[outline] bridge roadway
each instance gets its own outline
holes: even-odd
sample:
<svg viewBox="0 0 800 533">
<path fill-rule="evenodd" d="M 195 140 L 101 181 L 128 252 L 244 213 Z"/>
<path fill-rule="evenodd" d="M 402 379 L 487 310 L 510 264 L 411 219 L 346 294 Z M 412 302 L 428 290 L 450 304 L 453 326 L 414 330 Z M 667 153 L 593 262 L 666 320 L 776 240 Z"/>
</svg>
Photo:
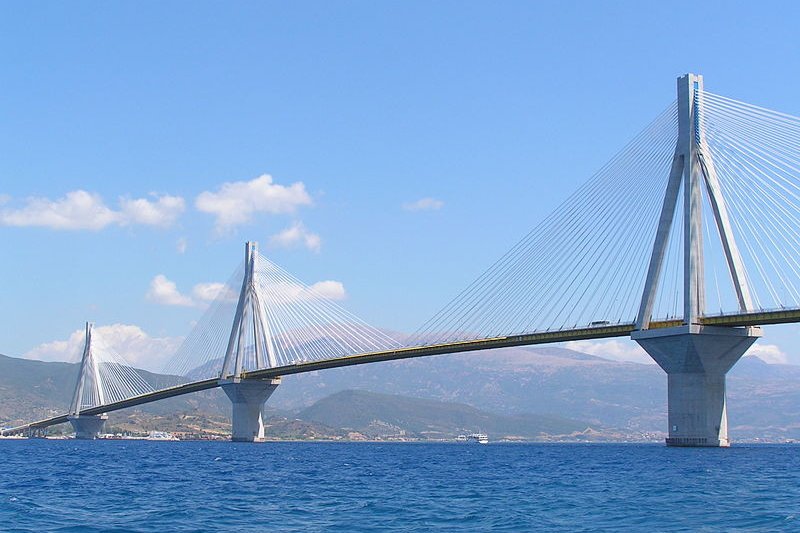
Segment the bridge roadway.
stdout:
<svg viewBox="0 0 800 533">
<path fill-rule="evenodd" d="M 327 369 L 394 360 L 518 346 L 524 346 L 580 340 L 610 338 L 628 336 L 636 329 L 634 323 L 623 323 L 509 336 L 454 342 L 381 351 L 251 371 L 242 373 L 242 379 L 266 379 Z M 211 378 L 167 388 L 81 411 L 81 415 L 99 415 L 164 399 L 219 387 L 224 378 Z M 757 326 L 800 322 L 800 309 L 784 309 L 780 310 L 724 315 L 707 316 L 700 319 L 702 325 L 729 327 Z M 20 426 L 3 430 L 0 434 L 7 435 L 18 434 L 30 429 L 39 429 L 68 422 L 68 415 L 64 414 Z M 650 322 L 650 329 L 673 327 L 682 325 L 682 319 Z"/>
</svg>

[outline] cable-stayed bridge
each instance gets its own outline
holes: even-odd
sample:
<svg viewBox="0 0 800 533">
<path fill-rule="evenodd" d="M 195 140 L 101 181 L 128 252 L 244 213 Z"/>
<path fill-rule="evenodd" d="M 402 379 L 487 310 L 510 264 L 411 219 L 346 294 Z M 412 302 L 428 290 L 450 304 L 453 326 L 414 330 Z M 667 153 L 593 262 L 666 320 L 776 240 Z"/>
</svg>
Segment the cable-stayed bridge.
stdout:
<svg viewBox="0 0 800 533">
<path fill-rule="evenodd" d="M 704 91 L 702 76 L 689 74 L 678 79 L 676 100 L 545 220 L 403 343 L 358 319 L 259 254 L 253 242 L 247 244 L 244 264 L 220 290 L 218 297 L 165 367 L 176 381 L 166 384 L 153 384 L 97 340 L 89 324 L 75 395 L 68 413 L 5 431 L 9 433 L 37 431 L 55 424 L 71 422 L 80 438 L 93 438 L 100 430 L 107 412 L 220 386 L 233 403 L 233 440 L 251 441 L 263 439 L 262 407 L 285 375 L 360 364 L 493 348 L 628 336 L 640 344 L 668 374 L 669 446 L 728 446 L 725 374 L 761 334 L 760 325 L 800 322 L 800 119 Z"/>
</svg>

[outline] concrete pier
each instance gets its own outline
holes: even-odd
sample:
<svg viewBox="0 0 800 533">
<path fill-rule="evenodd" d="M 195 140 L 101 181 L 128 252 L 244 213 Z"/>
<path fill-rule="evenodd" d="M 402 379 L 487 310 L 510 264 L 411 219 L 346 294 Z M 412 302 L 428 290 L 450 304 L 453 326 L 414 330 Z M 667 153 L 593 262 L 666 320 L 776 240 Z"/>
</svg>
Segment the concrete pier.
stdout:
<svg viewBox="0 0 800 533">
<path fill-rule="evenodd" d="M 263 407 L 267 400 L 281 382 L 280 378 L 264 380 L 244 380 L 236 378 L 221 383 L 221 387 L 232 402 L 232 442 L 264 442 Z"/>
<path fill-rule="evenodd" d="M 679 327 L 636 331 L 631 336 L 651 356 L 668 375 L 668 412 L 669 436 L 666 440 L 667 446 L 725 447 L 730 445 L 728 434 L 726 402 L 726 374 L 739 359 L 762 334 L 759 327 L 736 328 L 706 327 L 694 324 Z"/>
<path fill-rule="evenodd" d="M 104 424 L 108 417 L 107 415 L 78 415 L 67 417 L 74 430 L 76 439 L 85 440 L 94 440 L 102 433 Z"/>
<path fill-rule="evenodd" d="M 36 427 L 34 428 L 28 428 L 21 434 L 25 437 L 31 439 L 43 439 L 47 437 L 48 432 L 46 427 Z"/>
</svg>

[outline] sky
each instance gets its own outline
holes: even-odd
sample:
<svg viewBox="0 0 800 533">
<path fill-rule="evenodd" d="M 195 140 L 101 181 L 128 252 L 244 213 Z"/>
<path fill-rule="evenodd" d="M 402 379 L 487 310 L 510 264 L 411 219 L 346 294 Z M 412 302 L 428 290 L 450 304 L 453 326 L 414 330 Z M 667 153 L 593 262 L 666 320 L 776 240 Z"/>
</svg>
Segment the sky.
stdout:
<svg viewBox="0 0 800 533">
<path fill-rule="evenodd" d="M 227 280 L 242 259 L 245 240 L 259 241 L 262 252 L 304 282 L 315 285 L 373 326 L 410 333 L 432 316 L 557 206 L 675 98 L 675 77 L 690 71 L 705 75 L 706 90 L 800 116 L 800 42 L 795 31 L 800 9 L 796 2 L 472 2 L 458 1 L 194 2 L 5 2 L 0 27 L 0 354 L 56 359 L 75 353 L 84 320 L 94 321 L 151 369 L 188 333 L 218 283 Z M 767 359 L 800 364 L 797 327 L 769 327 L 759 349 Z M 630 342 L 611 341 L 573 346 L 620 359 L 643 357 Z"/>
</svg>

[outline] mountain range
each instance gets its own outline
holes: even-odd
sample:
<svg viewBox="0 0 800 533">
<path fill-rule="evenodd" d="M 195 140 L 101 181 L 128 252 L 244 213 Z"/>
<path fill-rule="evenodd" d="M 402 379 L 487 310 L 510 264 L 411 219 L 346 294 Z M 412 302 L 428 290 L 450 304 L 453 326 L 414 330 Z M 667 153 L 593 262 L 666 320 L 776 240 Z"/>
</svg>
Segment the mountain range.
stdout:
<svg viewBox="0 0 800 533">
<path fill-rule="evenodd" d="M 594 428 L 609 428 L 633 435 L 663 432 L 666 428 L 666 375 L 657 365 L 616 361 L 559 347 L 537 347 L 533 348 L 513 348 L 380 363 L 288 376 L 270 401 L 271 405 L 284 409 L 299 409 L 338 391 L 354 389 L 468 404 L 490 412 L 508 416 L 532 414 L 584 421 Z M 800 438 L 800 365 L 769 364 L 752 355 L 741 359 L 728 375 L 728 406 L 729 426 L 733 437 L 752 439 L 762 437 L 771 439 Z"/>
<path fill-rule="evenodd" d="M 649 438 L 666 430 L 666 375 L 655 365 L 615 361 L 558 347 L 515 348 L 387 362 L 287 376 L 268 403 L 274 429 L 279 427 L 289 435 L 342 437 L 354 432 L 368 437 L 405 434 L 421 438 L 439 438 L 459 432 L 484 431 L 513 438 L 536 438 L 545 435 L 566 435 L 588 430 L 630 439 Z M 747 356 L 734 367 L 728 378 L 728 406 L 730 433 L 734 439 L 800 439 L 800 366 L 768 364 L 754 356 Z M 66 411 L 77 374 L 76 364 L 39 362 L 0 356 L 0 424 L 35 419 Z M 112 414 L 111 422 L 154 426 L 158 420 L 173 427 L 182 420 L 193 420 L 191 427 L 213 426 L 215 432 L 225 431 L 230 406 L 220 391 L 206 391 Z M 164 376 L 150 375 L 152 380 L 164 380 Z"/>
</svg>

